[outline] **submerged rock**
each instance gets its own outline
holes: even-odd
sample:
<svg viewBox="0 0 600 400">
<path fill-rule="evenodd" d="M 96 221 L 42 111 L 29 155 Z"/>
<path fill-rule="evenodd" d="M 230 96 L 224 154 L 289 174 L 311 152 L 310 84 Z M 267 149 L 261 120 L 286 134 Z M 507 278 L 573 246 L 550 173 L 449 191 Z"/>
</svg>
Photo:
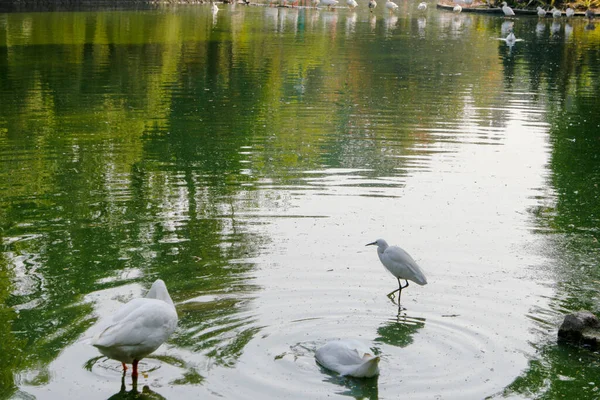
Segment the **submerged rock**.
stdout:
<svg viewBox="0 0 600 400">
<path fill-rule="evenodd" d="M 558 337 L 559 341 L 581 344 L 590 346 L 594 349 L 600 348 L 600 320 L 592 313 L 588 311 L 581 311 L 566 315 L 558 331 Z"/>
</svg>

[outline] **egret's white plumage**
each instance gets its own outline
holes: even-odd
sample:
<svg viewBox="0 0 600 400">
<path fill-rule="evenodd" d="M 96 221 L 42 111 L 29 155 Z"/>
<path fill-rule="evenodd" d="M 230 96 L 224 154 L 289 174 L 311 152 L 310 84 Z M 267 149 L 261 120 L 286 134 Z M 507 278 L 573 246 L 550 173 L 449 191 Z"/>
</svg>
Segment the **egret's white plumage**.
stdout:
<svg viewBox="0 0 600 400">
<path fill-rule="evenodd" d="M 559 10 L 554 7 L 551 11 L 553 18 L 560 18 L 562 14 L 560 10 Z"/>
<path fill-rule="evenodd" d="M 420 2 L 417 7 L 417 9 L 421 11 L 425 11 L 427 8 L 427 4 L 424 2 Z"/>
<path fill-rule="evenodd" d="M 395 292 L 399 292 L 398 298 L 400 299 L 402 289 L 408 287 L 408 279 L 420 285 L 427 285 L 427 280 L 424 274 L 414 259 L 404 250 L 397 246 L 388 246 L 387 242 L 381 238 L 373 242 L 366 245 L 377 245 L 377 253 L 381 262 L 390 273 L 398 279 L 399 289 L 395 290 L 388 294 L 388 297 L 392 297 Z M 406 285 L 402 287 L 400 280 L 405 279 Z"/>
<path fill-rule="evenodd" d="M 124 305 L 115 313 L 109 326 L 93 338 L 92 343 L 101 353 L 109 358 L 122 362 L 125 369 L 125 364 L 133 364 L 132 376 L 137 378 L 137 365 L 139 361 L 153 352 L 168 339 L 175 329 L 178 321 L 178 317 L 173 303 L 163 280 L 158 279 L 153 284 L 146 297 L 133 299 Z"/>
<path fill-rule="evenodd" d="M 453 9 L 454 12 L 456 13 L 460 13 L 462 11 L 462 7 L 458 4 L 456 4 Z"/>
<path fill-rule="evenodd" d="M 546 15 L 546 11 L 542 8 L 539 6 L 537 8 L 537 13 L 538 17 L 545 17 Z"/>
<path fill-rule="evenodd" d="M 395 11 L 398 9 L 398 5 L 392 1 L 390 0 L 386 0 L 386 7 L 390 12 L 390 13 Z"/>
<path fill-rule="evenodd" d="M 509 7 L 505 1 L 501 3 L 502 5 L 502 10 L 505 16 L 515 16 L 515 14 L 511 7 Z"/>
<path fill-rule="evenodd" d="M 343 376 L 351 376 L 359 378 L 369 378 L 379 374 L 379 365 L 380 357 L 372 354 L 372 350 L 364 343 L 358 340 L 352 339 L 343 339 L 329 342 L 317 350 L 315 356 L 318 363 L 328 369 L 336 372 Z"/>
<path fill-rule="evenodd" d="M 575 12 L 574 8 L 568 7 L 565 12 L 566 16 L 567 17 L 569 18 L 574 16 Z"/>
<path fill-rule="evenodd" d="M 373 11 L 377 6 L 377 2 L 374 0 L 369 0 L 368 6 L 370 10 L 370 12 L 374 12 Z"/>
</svg>

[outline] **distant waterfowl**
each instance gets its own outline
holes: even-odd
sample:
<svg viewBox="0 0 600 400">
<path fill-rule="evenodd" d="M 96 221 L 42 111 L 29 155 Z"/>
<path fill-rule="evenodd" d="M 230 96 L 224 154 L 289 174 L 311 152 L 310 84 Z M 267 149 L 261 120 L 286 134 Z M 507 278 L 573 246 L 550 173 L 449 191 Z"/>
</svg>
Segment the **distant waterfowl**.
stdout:
<svg viewBox="0 0 600 400">
<path fill-rule="evenodd" d="M 505 16 L 515 16 L 515 14 L 511 7 L 509 7 L 505 1 L 501 3 L 502 5 L 502 10 Z"/>
<path fill-rule="evenodd" d="M 386 7 L 389 11 L 391 13 L 397 10 L 398 9 L 398 5 L 392 1 L 390 0 L 386 0 Z"/>
<path fill-rule="evenodd" d="M 425 11 L 427 8 L 427 4 L 424 2 L 422 2 L 418 4 L 417 9 L 420 11 Z"/>
<path fill-rule="evenodd" d="M 546 11 L 542 8 L 539 6 L 537 8 L 537 13 L 538 17 L 545 17 L 546 15 Z"/>
<path fill-rule="evenodd" d="M 165 284 L 162 280 L 158 279 L 153 284 L 146 297 L 133 299 L 124 305 L 115 313 L 109 326 L 93 338 L 92 343 L 100 352 L 107 357 L 121 362 L 125 371 L 127 369 L 126 364 L 133 364 L 132 377 L 137 378 L 138 374 L 138 362 L 159 348 L 175 330 L 178 320 L 176 311 Z"/>
<path fill-rule="evenodd" d="M 460 13 L 462 11 L 462 7 L 458 4 L 456 4 L 453 9 L 453 12 L 458 13 Z"/>
<path fill-rule="evenodd" d="M 370 12 L 374 12 L 373 11 L 377 6 L 377 2 L 374 0 L 369 0 L 368 6 L 370 10 Z"/>
<path fill-rule="evenodd" d="M 381 262 L 388 271 L 398 280 L 399 288 L 389 293 L 388 297 L 392 298 L 395 292 L 399 292 L 398 297 L 399 302 L 401 294 L 403 288 L 409 287 L 408 279 L 420 285 L 427 285 L 427 279 L 417 263 L 405 250 L 397 246 L 389 246 L 384 239 L 379 239 L 374 242 L 366 244 L 368 246 L 373 245 L 377 245 L 377 253 Z M 401 279 L 405 280 L 406 285 L 402 287 Z"/>
<path fill-rule="evenodd" d="M 350 9 L 354 9 L 355 8 L 358 6 L 358 2 L 357 4 L 356 0 L 347 0 L 347 4 Z"/>
<path fill-rule="evenodd" d="M 219 10 L 218 5 L 217 7 L 216 3 L 212 3 L 212 11 L 213 13 L 217 13 Z"/>
<path fill-rule="evenodd" d="M 321 4 L 327 7 L 328 8 L 330 8 L 337 5 L 339 3 L 338 0 L 320 0 L 320 4 Z"/>
<path fill-rule="evenodd" d="M 352 339 L 343 339 L 329 342 L 317 350 L 315 356 L 318 363 L 325 368 L 336 372 L 343 376 L 350 376 L 358 378 L 368 378 L 373 377 L 379 374 L 379 356 L 373 355 L 371 350 L 367 345 L 360 341 Z"/>
<path fill-rule="evenodd" d="M 573 8 L 569 7 L 568 6 L 565 13 L 566 17 L 570 18 L 574 16 L 575 14 L 575 10 Z"/>
<path fill-rule="evenodd" d="M 560 18 L 562 15 L 561 11 L 557 9 L 554 7 L 551 11 L 552 17 L 555 18 Z"/>
<path fill-rule="evenodd" d="M 595 13 L 590 9 L 587 9 L 585 12 L 585 17 L 591 20 L 592 19 L 595 17 Z"/>
</svg>

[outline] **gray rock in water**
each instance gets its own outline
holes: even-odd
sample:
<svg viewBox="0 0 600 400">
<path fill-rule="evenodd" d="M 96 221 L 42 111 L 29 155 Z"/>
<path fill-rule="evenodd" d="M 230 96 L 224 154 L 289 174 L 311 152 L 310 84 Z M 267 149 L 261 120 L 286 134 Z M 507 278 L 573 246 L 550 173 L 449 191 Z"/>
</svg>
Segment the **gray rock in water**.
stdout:
<svg viewBox="0 0 600 400">
<path fill-rule="evenodd" d="M 600 345 L 600 321 L 595 315 L 588 311 L 579 311 L 565 316 L 564 320 L 559 329 L 558 334 L 559 341 L 569 342 L 579 344 L 588 345 L 595 349 L 597 349 Z"/>
</svg>

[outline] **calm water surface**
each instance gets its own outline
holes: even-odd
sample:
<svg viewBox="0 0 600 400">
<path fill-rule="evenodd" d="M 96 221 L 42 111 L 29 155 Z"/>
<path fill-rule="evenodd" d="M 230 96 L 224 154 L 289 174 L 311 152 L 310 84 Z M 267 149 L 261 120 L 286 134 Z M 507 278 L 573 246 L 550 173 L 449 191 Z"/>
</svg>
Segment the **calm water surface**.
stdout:
<svg viewBox="0 0 600 400">
<path fill-rule="evenodd" d="M 566 311 L 598 308 L 600 203 L 598 199 L 600 176 L 597 100 L 600 89 L 600 30 L 582 20 L 556 21 L 522 17 L 510 22 L 493 15 L 455 15 L 430 7 L 425 14 L 416 12 L 416 0 L 406 0 L 391 17 L 382 5 L 371 16 L 363 4 L 356 11 L 225 6 L 214 16 L 208 4 L 146 11 L 0 14 L 0 340 L 0 398 L 125 398 L 132 388 L 130 375 L 121 389 L 121 364 L 104 358 L 87 342 L 97 321 L 110 316 L 124 301 L 143 295 L 155 278 L 165 279 L 181 318 L 176 333 L 152 356 L 142 361 L 138 390 L 147 385 L 148 398 L 306 399 L 310 398 L 435 399 L 530 398 L 599 398 L 598 354 L 554 344 L 557 325 Z M 335 376 L 314 363 L 314 350 L 329 339 L 360 337 L 382 356 L 380 377 L 362 381 Z M 397 283 L 380 265 L 375 249 L 363 245 L 381 237 L 410 251 L 426 272 L 430 284 L 406 289 L 401 310 L 385 296 Z M 502 41 L 511 25 L 520 41 L 511 47 Z"/>
</svg>

